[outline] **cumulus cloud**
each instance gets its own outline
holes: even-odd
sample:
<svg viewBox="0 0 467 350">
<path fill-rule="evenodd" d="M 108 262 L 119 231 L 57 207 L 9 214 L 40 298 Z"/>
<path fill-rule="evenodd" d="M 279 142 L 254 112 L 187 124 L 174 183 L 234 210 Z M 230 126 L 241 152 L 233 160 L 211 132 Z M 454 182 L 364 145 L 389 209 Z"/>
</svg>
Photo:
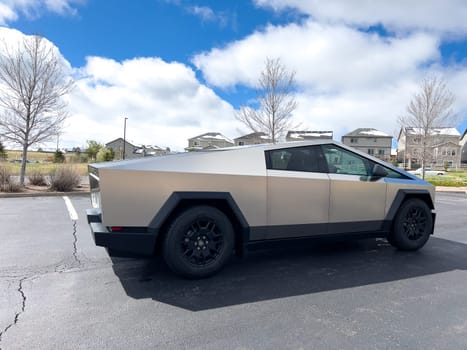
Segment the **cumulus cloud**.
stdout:
<svg viewBox="0 0 467 350">
<path fill-rule="evenodd" d="M 79 77 L 76 88 L 70 98 L 71 117 L 68 121 L 68 127 L 63 139 L 67 138 L 76 142 L 81 141 L 77 135 L 82 135 L 81 145 L 84 137 L 102 142 L 108 142 L 123 135 L 123 118 L 127 117 L 127 139 L 138 144 L 155 144 L 177 150 L 181 150 L 188 145 L 187 139 L 208 131 L 234 131 L 233 107 L 215 94 L 213 90 L 199 83 L 192 69 L 178 62 L 168 63 L 159 58 L 136 58 L 122 62 L 100 57 L 88 57 L 86 66 L 79 69 L 75 74 Z"/>
<path fill-rule="evenodd" d="M 194 56 L 192 62 L 202 73 L 207 84 L 228 90 L 245 87 L 257 88 L 259 72 L 263 69 L 266 57 L 280 57 L 287 68 L 295 71 L 299 90 L 297 96 L 298 106 L 293 117 L 305 128 L 316 130 L 334 130 L 336 138 L 358 127 L 374 127 L 391 134 L 398 128 L 397 117 L 404 113 L 408 102 L 424 77 L 434 75 L 446 78 L 454 93 L 460 98 L 467 85 L 466 67 L 460 64 L 455 69 L 441 65 L 440 45 L 443 39 L 440 35 L 432 31 L 415 31 L 396 36 L 384 36 L 375 32 L 368 32 L 341 23 L 319 22 L 311 17 L 300 22 L 279 26 L 270 25 L 247 36 L 242 39 Z M 458 101 L 459 114 L 467 110 L 465 103 Z"/>
<path fill-rule="evenodd" d="M 385 38 L 373 33 L 362 32 L 340 25 L 321 24 L 310 20 L 301 25 L 291 24 L 284 26 L 269 26 L 263 31 L 258 31 L 243 39 L 232 43 L 223 48 L 216 48 L 208 52 L 196 55 L 192 62 L 202 71 L 205 78 L 210 84 L 221 87 L 227 87 L 239 84 L 253 86 L 257 84 L 258 73 L 263 68 L 266 57 L 281 57 L 286 66 L 296 71 L 298 83 L 303 86 L 314 86 L 321 90 L 335 90 L 343 87 L 354 88 L 361 86 L 371 87 L 382 84 L 390 84 L 397 76 L 415 73 L 413 69 L 439 58 L 438 38 L 429 34 L 417 33 L 401 38 Z"/>
<path fill-rule="evenodd" d="M 297 0 L 255 0 L 256 5 L 279 11 L 289 8 L 296 9 L 301 12 L 309 15 L 321 22 L 342 23 L 359 26 L 370 26 L 380 24 L 393 31 L 421 29 L 446 33 L 467 34 L 467 7 L 464 0 L 410 0 L 377 1 L 357 0 L 350 1 L 344 0 L 311 0 L 307 1 Z"/>
<path fill-rule="evenodd" d="M 105 143 L 123 136 L 123 118 L 127 116 L 127 137 L 129 141 L 138 144 L 156 145 L 182 151 L 188 144 L 187 139 L 209 131 L 220 131 L 230 138 L 238 136 L 236 130 L 239 126 L 235 120 L 233 107 L 221 98 L 211 89 L 199 82 L 192 68 L 177 62 L 166 62 L 159 58 L 136 58 L 120 62 L 112 59 L 100 57 L 88 57 L 85 67 L 72 69 L 68 62 L 62 57 L 76 83 L 75 87 L 68 97 L 70 116 L 66 121 L 64 131 L 60 138 L 62 147 L 84 146 L 87 140 L 93 139 Z M 14 29 L 0 28 L 0 38 L 10 45 L 15 45 L 24 38 L 24 34 Z M 55 48 L 61 57 L 59 50 Z"/>
<path fill-rule="evenodd" d="M 3 0 L 0 4 L 0 25 L 5 25 L 18 19 L 19 15 L 23 15 L 34 18 L 43 14 L 44 10 L 63 15 L 70 15 L 76 14 L 76 6 L 84 2 L 86 0 Z"/>
</svg>

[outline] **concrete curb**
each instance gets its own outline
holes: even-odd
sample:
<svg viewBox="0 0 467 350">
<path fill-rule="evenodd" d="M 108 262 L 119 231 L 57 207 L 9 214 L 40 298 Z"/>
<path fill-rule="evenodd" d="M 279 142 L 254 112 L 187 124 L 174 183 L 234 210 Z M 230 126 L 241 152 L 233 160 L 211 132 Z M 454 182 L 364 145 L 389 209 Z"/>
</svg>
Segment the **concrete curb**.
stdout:
<svg viewBox="0 0 467 350">
<path fill-rule="evenodd" d="M 12 198 L 33 197 L 47 197 L 68 196 L 89 196 L 90 192 L 88 191 L 73 191 L 71 192 L 48 192 L 26 193 L 0 193 L 0 199 L 3 198 Z"/>
<path fill-rule="evenodd" d="M 454 187 L 440 186 L 436 186 L 436 192 L 450 193 L 454 193 L 467 194 L 467 187 Z"/>
</svg>

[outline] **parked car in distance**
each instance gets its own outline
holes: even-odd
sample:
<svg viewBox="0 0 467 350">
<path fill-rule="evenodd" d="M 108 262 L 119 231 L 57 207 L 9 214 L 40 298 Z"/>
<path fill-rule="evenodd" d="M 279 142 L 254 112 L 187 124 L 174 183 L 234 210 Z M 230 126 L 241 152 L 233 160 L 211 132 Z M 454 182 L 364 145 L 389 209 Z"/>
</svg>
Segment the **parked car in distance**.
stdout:
<svg viewBox="0 0 467 350">
<path fill-rule="evenodd" d="M 106 247 L 111 254 L 129 253 L 150 254 L 161 252 L 167 265 L 177 274 L 190 278 L 202 278 L 214 274 L 224 266 L 233 254 L 244 255 L 249 245 L 272 240 L 303 239 L 322 237 L 385 237 L 395 247 L 402 250 L 416 250 L 422 247 L 433 232 L 435 219 L 434 204 L 435 187 L 417 177 L 374 157 L 331 140 L 317 140 L 238 147 L 112 162 L 91 164 L 89 170 L 92 208 L 87 210 L 87 218 L 96 245 Z"/>
<path fill-rule="evenodd" d="M 434 170 L 430 168 L 425 168 L 425 175 L 433 176 L 440 175 L 444 175 L 445 173 L 445 171 L 438 170 Z M 407 171 L 410 173 L 414 175 L 422 176 L 422 174 L 423 168 L 418 168 L 418 169 L 410 171 Z"/>
</svg>

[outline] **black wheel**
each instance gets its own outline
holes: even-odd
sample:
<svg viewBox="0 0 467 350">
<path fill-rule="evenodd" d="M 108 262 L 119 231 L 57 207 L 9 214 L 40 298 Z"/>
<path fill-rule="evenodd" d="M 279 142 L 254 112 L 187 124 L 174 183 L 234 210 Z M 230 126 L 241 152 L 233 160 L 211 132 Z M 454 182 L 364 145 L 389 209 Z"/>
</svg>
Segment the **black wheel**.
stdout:
<svg viewBox="0 0 467 350">
<path fill-rule="evenodd" d="M 401 250 L 417 250 L 424 246 L 428 239 L 432 231 L 433 225 L 433 221 L 430 208 L 428 206 L 423 200 L 413 198 L 404 202 L 400 208 L 395 218 L 392 231 L 387 240 L 394 246 Z"/>
<path fill-rule="evenodd" d="M 207 277 L 217 272 L 222 268 L 232 255 L 234 247 L 234 232 L 231 224 L 228 218 L 219 210 L 213 207 L 207 206 L 198 206 L 189 208 L 180 214 L 170 225 L 168 229 L 164 240 L 163 251 L 164 258 L 168 266 L 176 273 L 188 278 L 202 278 Z"/>
</svg>

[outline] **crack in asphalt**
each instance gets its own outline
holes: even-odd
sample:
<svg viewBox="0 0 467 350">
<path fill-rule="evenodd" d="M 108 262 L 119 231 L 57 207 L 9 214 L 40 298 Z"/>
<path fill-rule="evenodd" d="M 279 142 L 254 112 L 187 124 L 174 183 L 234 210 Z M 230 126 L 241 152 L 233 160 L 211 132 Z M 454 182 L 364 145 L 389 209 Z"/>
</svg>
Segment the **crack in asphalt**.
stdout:
<svg viewBox="0 0 467 350">
<path fill-rule="evenodd" d="M 21 303 L 21 307 L 19 311 L 15 313 L 15 316 L 13 322 L 6 326 L 0 333 L 0 350 L 2 349 L 1 347 L 1 343 L 3 335 L 12 327 L 16 325 L 19 321 L 20 316 L 25 312 L 26 306 L 26 302 L 27 298 L 25 293 L 23 289 L 23 285 L 24 281 L 26 281 L 28 277 L 24 277 L 19 280 L 19 284 L 17 290 L 19 294 L 20 294 L 22 299 Z"/>
<path fill-rule="evenodd" d="M 78 256 L 77 245 L 78 240 L 77 233 L 77 222 L 75 219 L 73 222 L 73 234 L 73 256 L 75 261 L 78 265 L 78 267 L 82 267 L 82 263 Z"/>
<path fill-rule="evenodd" d="M 46 270 L 35 274 L 33 276 L 21 277 L 18 286 L 17 291 L 21 296 L 21 306 L 19 311 L 15 313 L 13 321 L 4 328 L 0 333 L 0 350 L 2 350 L 1 344 L 3 336 L 6 334 L 9 329 L 16 325 L 19 321 L 20 316 L 25 312 L 26 308 L 26 304 L 27 298 L 25 293 L 23 289 L 23 284 L 26 280 L 30 278 L 34 279 L 40 275 L 46 274 L 52 272 L 50 269 L 44 269 Z M 84 264 L 81 260 L 78 255 L 78 250 L 77 245 L 78 241 L 77 230 L 77 220 L 73 220 L 73 252 L 72 254 L 74 262 L 70 266 L 66 264 L 63 260 L 58 263 L 54 265 L 53 272 L 62 273 L 72 269 L 73 268 L 80 268 L 84 266 Z M 1 278 L 16 278 L 20 276 L 4 275 L 0 275 Z"/>
</svg>

